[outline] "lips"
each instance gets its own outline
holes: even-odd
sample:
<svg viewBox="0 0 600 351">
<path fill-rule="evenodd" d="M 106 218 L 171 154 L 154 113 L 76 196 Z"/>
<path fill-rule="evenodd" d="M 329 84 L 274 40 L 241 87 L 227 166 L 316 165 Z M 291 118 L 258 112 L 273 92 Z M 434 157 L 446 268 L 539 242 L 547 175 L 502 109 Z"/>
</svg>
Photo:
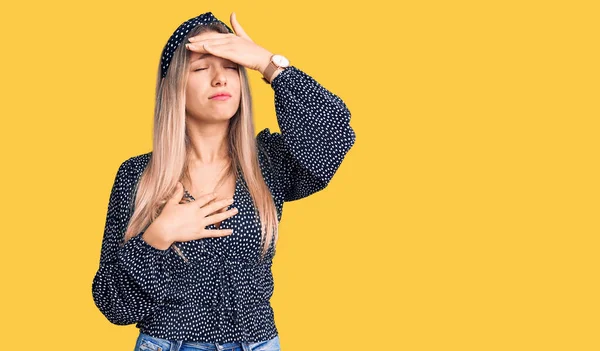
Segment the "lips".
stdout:
<svg viewBox="0 0 600 351">
<path fill-rule="evenodd" d="M 220 99 L 225 99 L 231 97 L 231 94 L 230 94 L 226 92 L 220 92 L 222 93 L 217 93 L 211 96 L 210 95 L 210 99 L 216 98 L 222 100 Z"/>
</svg>

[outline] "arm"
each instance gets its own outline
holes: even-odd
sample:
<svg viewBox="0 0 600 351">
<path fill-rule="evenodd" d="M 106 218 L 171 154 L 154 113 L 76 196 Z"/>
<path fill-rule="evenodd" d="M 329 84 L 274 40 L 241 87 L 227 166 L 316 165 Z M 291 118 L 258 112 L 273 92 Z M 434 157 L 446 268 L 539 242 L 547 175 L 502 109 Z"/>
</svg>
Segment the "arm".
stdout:
<svg viewBox="0 0 600 351">
<path fill-rule="evenodd" d="M 135 181 L 129 169 L 129 159 L 121 164 L 118 171 L 111 191 L 101 251 L 99 268 L 93 280 L 92 287 L 93 298 L 96 305 L 105 317 L 113 324 L 124 325 L 136 323 L 152 313 L 162 302 L 166 293 L 166 286 L 169 279 L 163 265 L 165 256 L 168 250 L 161 250 L 154 247 L 145 242 L 140 234 L 130 239 L 125 245 L 121 246 L 131 213 Z"/>
<path fill-rule="evenodd" d="M 281 183 L 285 194 L 284 201 L 294 201 L 308 196 L 326 187 L 341 164 L 346 154 L 355 142 L 355 132 L 349 124 L 351 113 L 340 98 L 323 87 L 311 77 L 294 66 L 290 66 L 279 74 L 272 80 L 271 85 L 275 92 L 275 106 L 277 118 L 281 133 L 271 133 L 268 127 L 257 135 L 258 146 L 267 156 L 272 170 Z"/>
</svg>

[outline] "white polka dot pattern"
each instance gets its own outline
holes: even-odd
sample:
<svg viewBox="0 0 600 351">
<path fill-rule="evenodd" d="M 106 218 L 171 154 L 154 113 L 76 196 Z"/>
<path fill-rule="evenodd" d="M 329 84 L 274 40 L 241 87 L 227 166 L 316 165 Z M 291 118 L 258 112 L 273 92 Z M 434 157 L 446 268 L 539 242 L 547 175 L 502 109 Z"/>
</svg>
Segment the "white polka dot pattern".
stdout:
<svg viewBox="0 0 600 351">
<path fill-rule="evenodd" d="M 135 324 L 144 334 L 166 339 L 216 343 L 265 341 L 278 335 L 270 300 L 274 290 L 274 283 L 271 269 L 276 249 L 272 244 L 264 260 L 260 260 L 260 221 L 254 213 L 253 203 L 242 176 L 237 177 L 233 205 L 240 211 L 235 216 L 224 220 L 219 227 L 235 229 L 231 236 L 200 239 L 176 244 L 189 261 L 185 261 L 172 249 L 158 250 L 147 243 L 137 234 L 123 246 L 119 246 L 133 210 L 136 185 L 151 157 L 151 152 L 129 158 L 119 167 L 110 195 L 99 268 L 93 280 L 92 293 L 96 305 L 109 321 L 119 325 Z M 275 92 L 275 108 L 281 133 L 271 133 L 267 127 L 256 136 L 260 166 L 263 176 L 272 194 L 280 221 L 284 202 L 304 198 L 326 187 L 355 141 L 354 131 L 349 124 L 350 114 L 343 101 L 296 67 L 290 65 L 270 83 Z M 215 228 L 213 224 L 206 228 Z"/>
<path fill-rule="evenodd" d="M 275 178 L 280 182 L 285 202 L 303 198 L 325 188 L 336 172 L 348 151 L 355 143 L 355 133 L 349 124 L 350 112 L 340 98 L 326 89 L 311 77 L 294 66 L 290 66 L 278 75 L 271 83 L 275 93 L 275 109 L 281 133 L 271 133 L 268 128 L 259 133 L 257 137 L 259 144 L 264 146 L 276 173 Z"/>
</svg>

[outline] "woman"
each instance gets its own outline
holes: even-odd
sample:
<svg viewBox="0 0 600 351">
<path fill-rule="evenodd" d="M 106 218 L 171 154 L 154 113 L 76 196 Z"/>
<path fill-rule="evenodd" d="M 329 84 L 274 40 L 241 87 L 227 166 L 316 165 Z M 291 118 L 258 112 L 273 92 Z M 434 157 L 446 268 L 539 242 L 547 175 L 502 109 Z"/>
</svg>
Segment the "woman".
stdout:
<svg viewBox="0 0 600 351">
<path fill-rule="evenodd" d="M 308 75 L 252 41 L 231 13 L 231 23 L 234 31 L 208 12 L 183 22 L 173 34 L 163 49 L 157 82 L 154 128 L 153 151 L 127 159 L 119 167 L 110 195 L 99 268 L 93 280 L 93 298 L 98 308 L 110 322 L 119 325 L 136 324 L 140 331 L 135 350 L 279 350 L 279 338 L 270 301 L 273 291 L 272 261 L 284 202 L 301 199 L 325 188 L 355 141 L 355 133 L 349 124 L 350 113 L 343 101 Z M 255 136 L 246 68 L 258 70 L 274 91 L 277 118 L 281 133 L 272 132 L 267 127 Z"/>
</svg>

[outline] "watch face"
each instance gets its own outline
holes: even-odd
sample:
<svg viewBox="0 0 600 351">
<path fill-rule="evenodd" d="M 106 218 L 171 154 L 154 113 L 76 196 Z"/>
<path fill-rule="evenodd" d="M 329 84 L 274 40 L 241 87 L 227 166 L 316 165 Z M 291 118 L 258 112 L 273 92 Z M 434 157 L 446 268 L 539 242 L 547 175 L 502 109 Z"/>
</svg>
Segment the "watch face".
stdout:
<svg viewBox="0 0 600 351">
<path fill-rule="evenodd" d="M 272 60 L 273 60 L 274 63 L 281 67 L 285 67 L 289 66 L 289 60 L 285 57 L 281 55 L 276 55 L 278 54 L 274 55 Z"/>
</svg>

